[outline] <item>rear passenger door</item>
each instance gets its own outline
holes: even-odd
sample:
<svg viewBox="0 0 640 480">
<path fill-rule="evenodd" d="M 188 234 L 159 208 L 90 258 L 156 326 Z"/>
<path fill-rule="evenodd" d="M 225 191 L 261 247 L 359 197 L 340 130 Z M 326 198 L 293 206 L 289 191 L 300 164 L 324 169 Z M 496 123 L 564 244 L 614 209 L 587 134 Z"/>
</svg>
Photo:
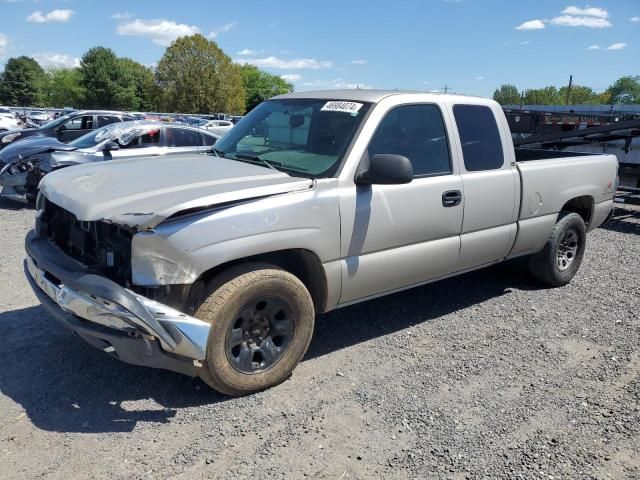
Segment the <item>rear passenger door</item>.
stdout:
<svg viewBox="0 0 640 480">
<path fill-rule="evenodd" d="M 466 104 L 454 104 L 453 115 L 459 135 L 459 152 L 463 158 L 461 174 L 464 192 L 464 218 L 462 227 L 460 255 L 458 259 L 457 270 L 463 270 L 494 262 L 503 258 L 508 254 L 516 234 L 517 204 L 519 193 L 518 174 L 510 152 L 511 146 L 504 136 L 505 128 L 500 128 L 494 108 L 500 108 L 486 105 Z"/>
</svg>

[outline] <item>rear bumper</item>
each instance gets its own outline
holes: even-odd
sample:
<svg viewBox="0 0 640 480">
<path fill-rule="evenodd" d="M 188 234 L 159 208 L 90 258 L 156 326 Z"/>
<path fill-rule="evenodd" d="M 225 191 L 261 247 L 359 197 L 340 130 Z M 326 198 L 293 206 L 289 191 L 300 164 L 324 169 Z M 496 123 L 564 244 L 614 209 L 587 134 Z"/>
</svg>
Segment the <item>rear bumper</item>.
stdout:
<svg viewBox="0 0 640 480">
<path fill-rule="evenodd" d="M 25 262 L 26 274 L 34 291 L 45 308 L 56 318 L 90 344 L 107 352 L 128 363 L 172 370 L 189 375 L 195 375 L 197 366 L 205 357 L 210 325 L 131 291 L 103 277 L 90 273 L 79 263 L 67 256 L 49 241 L 36 237 L 32 230 L 26 239 L 27 258 Z"/>
</svg>

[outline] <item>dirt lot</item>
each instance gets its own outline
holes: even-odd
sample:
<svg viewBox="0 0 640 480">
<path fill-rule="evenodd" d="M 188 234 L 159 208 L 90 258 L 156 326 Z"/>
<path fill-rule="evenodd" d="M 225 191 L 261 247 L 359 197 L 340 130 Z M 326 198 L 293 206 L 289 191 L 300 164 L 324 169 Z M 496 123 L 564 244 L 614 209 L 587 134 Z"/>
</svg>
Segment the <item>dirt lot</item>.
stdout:
<svg viewBox="0 0 640 480">
<path fill-rule="evenodd" d="M 275 389 L 241 399 L 229 399 L 212 392 L 198 380 L 167 372 L 125 365 L 88 346 L 49 319 L 37 303 L 24 278 L 22 240 L 33 222 L 33 211 L 0 203 L 0 478 L 250 478 L 263 479 L 296 478 L 364 479 L 473 478 L 640 478 L 640 209 L 619 210 L 617 220 L 590 235 L 583 268 L 570 286 L 558 289 L 542 289 L 512 265 L 503 265 L 327 314 L 318 318 L 316 333 L 308 354 L 291 379 Z"/>
</svg>

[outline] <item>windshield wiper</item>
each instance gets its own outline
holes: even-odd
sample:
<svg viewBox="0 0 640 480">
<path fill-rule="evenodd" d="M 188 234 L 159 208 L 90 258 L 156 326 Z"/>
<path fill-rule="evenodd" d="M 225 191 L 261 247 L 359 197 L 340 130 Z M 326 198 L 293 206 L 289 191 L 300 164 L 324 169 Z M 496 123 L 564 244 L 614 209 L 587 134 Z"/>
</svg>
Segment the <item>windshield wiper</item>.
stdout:
<svg viewBox="0 0 640 480">
<path fill-rule="evenodd" d="M 209 151 L 212 152 L 213 152 L 217 158 L 227 158 L 224 156 L 224 152 L 220 151 L 214 147 Z"/>
<path fill-rule="evenodd" d="M 236 153 L 235 157 L 240 160 L 248 160 L 254 163 L 258 163 L 259 162 L 267 166 L 268 168 L 279 171 L 276 165 L 282 167 L 283 165 L 282 163 L 273 161 L 267 160 L 263 158 L 258 155 L 254 154 Z"/>
</svg>

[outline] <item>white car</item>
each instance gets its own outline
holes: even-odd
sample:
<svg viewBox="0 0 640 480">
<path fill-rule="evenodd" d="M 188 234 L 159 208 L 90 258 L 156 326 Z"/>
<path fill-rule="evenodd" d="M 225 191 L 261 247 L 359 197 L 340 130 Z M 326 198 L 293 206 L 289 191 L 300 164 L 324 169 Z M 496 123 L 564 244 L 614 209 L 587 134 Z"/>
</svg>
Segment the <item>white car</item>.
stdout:
<svg viewBox="0 0 640 480">
<path fill-rule="evenodd" d="M 11 130 L 15 130 L 23 128 L 23 122 L 12 115 L 14 114 L 8 114 L 0 113 L 0 132 L 8 131 Z"/>
<path fill-rule="evenodd" d="M 234 125 L 231 121 L 223 120 L 210 120 L 201 128 L 203 128 L 214 133 L 215 134 L 220 136 L 224 136 Z"/>
</svg>

